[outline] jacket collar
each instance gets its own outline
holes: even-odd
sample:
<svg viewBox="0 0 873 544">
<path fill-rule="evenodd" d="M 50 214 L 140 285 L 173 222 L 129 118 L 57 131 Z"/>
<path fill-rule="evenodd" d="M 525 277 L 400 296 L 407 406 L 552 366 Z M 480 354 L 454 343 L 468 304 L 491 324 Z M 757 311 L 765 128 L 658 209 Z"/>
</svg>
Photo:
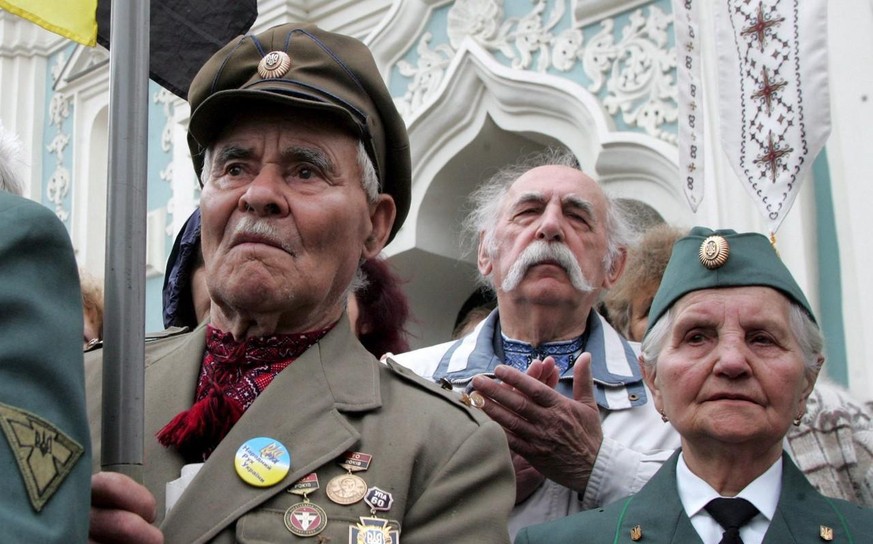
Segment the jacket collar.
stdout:
<svg viewBox="0 0 873 544">
<path fill-rule="evenodd" d="M 596 312 L 591 311 L 586 322 L 588 337 L 584 351 L 592 353 L 592 373 L 595 384 L 595 399 L 603 409 L 618 410 L 644 405 L 648 400 L 636 357 L 636 350 Z M 467 384 L 477 374 L 493 372 L 496 366 L 503 363 L 500 342 L 499 310 L 495 308 L 471 333 L 452 344 L 443 356 L 433 376 L 436 381 L 444 377 L 457 386 Z M 569 368 L 561 377 L 558 390 L 567 396 L 572 396 L 572 383 L 573 369 Z"/>
</svg>

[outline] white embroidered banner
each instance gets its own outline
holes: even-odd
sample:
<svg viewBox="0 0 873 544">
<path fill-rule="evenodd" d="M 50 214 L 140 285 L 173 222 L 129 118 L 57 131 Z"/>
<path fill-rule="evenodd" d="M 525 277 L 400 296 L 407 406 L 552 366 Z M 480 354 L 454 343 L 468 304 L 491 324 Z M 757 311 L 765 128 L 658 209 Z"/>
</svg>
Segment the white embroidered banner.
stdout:
<svg viewBox="0 0 873 544">
<path fill-rule="evenodd" d="M 718 58 L 720 126 L 723 144 L 731 165 L 769 223 L 770 232 L 775 233 L 793 203 L 802 182 L 830 132 L 828 81 L 826 0 L 780 0 L 720 0 L 716 22 Z"/>
<path fill-rule="evenodd" d="M 703 152 L 704 132 L 704 119 L 701 78 L 700 18 L 699 13 L 701 0 L 673 0 L 674 25 L 677 52 L 678 126 L 679 166 L 684 192 L 692 210 L 696 212 L 703 198 L 704 192 L 704 156 Z"/>
</svg>

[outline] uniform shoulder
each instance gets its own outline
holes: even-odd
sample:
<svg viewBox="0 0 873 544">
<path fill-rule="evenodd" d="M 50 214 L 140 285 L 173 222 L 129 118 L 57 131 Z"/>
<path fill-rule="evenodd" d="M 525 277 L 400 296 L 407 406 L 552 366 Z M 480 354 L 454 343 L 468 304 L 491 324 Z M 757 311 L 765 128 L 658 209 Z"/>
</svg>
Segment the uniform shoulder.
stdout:
<svg viewBox="0 0 873 544">
<path fill-rule="evenodd" d="M 426 379 L 430 379 L 436 371 L 442 358 L 457 341 L 451 341 L 426 347 L 396 355 L 391 354 L 391 358 L 397 363 L 412 370 L 413 372 Z"/>
<path fill-rule="evenodd" d="M 183 335 L 192 331 L 186 327 L 171 327 L 162 331 L 146 333 L 145 338 L 146 351 L 150 353 L 159 350 L 174 346 Z M 91 360 L 102 357 L 102 352 L 104 345 L 103 340 L 91 341 L 85 349 L 85 356 L 86 360 Z"/>
<path fill-rule="evenodd" d="M 843 519 L 847 520 L 848 524 L 856 535 L 861 534 L 869 534 L 873 533 L 873 509 L 845 500 L 828 497 L 824 497 L 840 515 Z"/>
<path fill-rule="evenodd" d="M 588 510 L 549 522 L 531 526 L 523 530 L 519 537 L 519 541 L 533 544 L 559 542 L 568 544 L 583 543 L 589 544 L 610 543 L 614 541 L 617 520 L 626 506 L 627 499 L 623 499 L 604 507 Z"/>
<path fill-rule="evenodd" d="M 411 385 L 415 389 L 448 404 L 461 412 L 477 423 L 491 421 L 480 410 L 474 409 L 462 402 L 461 396 L 450 388 L 445 388 L 420 376 L 413 370 L 394 360 L 394 356 L 389 356 L 385 361 L 385 366 L 390 374 L 398 378 L 407 385 Z"/>
</svg>

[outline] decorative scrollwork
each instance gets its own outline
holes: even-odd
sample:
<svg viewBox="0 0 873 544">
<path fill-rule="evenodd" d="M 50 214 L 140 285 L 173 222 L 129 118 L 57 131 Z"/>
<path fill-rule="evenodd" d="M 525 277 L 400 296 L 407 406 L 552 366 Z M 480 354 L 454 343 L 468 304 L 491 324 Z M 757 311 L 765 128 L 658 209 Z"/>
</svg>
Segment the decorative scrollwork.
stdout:
<svg viewBox="0 0 873 544">
<path fill-rule="evenodd" d="M 58 165 L 50 177 L 47 187 L 47 197 L 55 206 L 55 213 L 61 221 L 65 222 L 69 219 L 69 214 L 64 207 L 64 201 L 70 189 L 70 173 L 64 166 Z"/>
<path fill-rule="evenodd" d="M 49 179 L 46 191 L 48 200 L 55 205 L 55 214 L 61 221 L 66 222 L 69 218 L 69 214 L 65 207 L 65 199 L 69 192 L 71 184 L 71 175 L 69 171 L 64 165 L 64 153 L 70 142 L 70 135 L 63 131 L 63 125 L 65 121 L 71 114 L 71 98 L 60 92 L 55 92 L 51 97 L 49 109 L 50 124 L 55 128 L 55 134 L 45 149 L 54 155 L 56 160 L 55 168 Z"/>
<path fill-rule="evenodd" d="M 172 150 L 173 140 L 172 121 L 175 102 L 175 96 L 166 89 L 161 88 L 153 96 L 153 102 L 162 106 L 165 122 L 162 132 L 161 141 L 161 147 L 163 152 L 167 153 Z"/>
<path fill-rule="evenodd" d="M 504 18 L 503 3 L 498 0 L 456 0 L 448 10 L 446 31 L 449 43 L 432 44 L 433 34 L 425 31 L 417 46 L 418 60 L 416 65 L 402 60 L 396 63 L 400 74 L 411 79 L 403 96 L 396 100 L 403 116 L 415 114 L 439 88 L 447 67 L 465 40 L 471 40 L 492 53 L 500 53 L 514 70 L 524 70 L 569 72 L 579 65 L 588 81 L 582 81 L 592 93 L 598 94 L 609 115 L 619 116 L 626 125 L 640 129 L 656 137 L 675 143 L 675 131 L 665 130 L 665 125 L 677 122 L 678 110 L 675 82 L 676 54 L 668 45 L 668 30 L 673 18 L 655 4 L 632 11 L 621 29 L 621 38 L 615 38 L 616 18 L 601 20 L 599 30 L 585 43 L 584 28 L 572 27 L 559 31 L 555 30 L 568 16 L 567 3 L 572 0 L 536 0 L 530 12 L 524 16 Z"/>
</svg>

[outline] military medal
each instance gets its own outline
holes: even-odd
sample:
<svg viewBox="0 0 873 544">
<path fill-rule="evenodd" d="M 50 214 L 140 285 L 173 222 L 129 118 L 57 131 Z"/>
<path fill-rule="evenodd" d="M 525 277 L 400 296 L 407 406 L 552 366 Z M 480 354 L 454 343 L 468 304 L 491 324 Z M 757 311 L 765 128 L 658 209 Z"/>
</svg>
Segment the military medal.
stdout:
<svg viewBox="0 0 873 544">
<path fill-rule="evenodd" d="M 347 470 L 347 474 L 336 476 L 327 483 L 326 492 L 329 499 L 337 504 L 346 505 L 353 504 L 363 499 L 367 492 L 367 483 L 359 476 L 352 473 L 367 470 L 373 455 L 359 452 L 346 452 L 339 465 Z"/>
<path fill-rule="evenodd" d="M 321 507 L 311 502 L 308 498 L 309 494 L 319 489 L 317 473 L 311 473 L 291 486 L 286 492 L 302 496 L 304 501 L 288 507 L 283 517 L 286 528 L 295 536 L 306 537 L 317 535 L 325 529 L 328 520 L 326 513 Z"/>
<path fill-rule="evenodd" d="M 256 487 L 270 487 L 280 482 L 289 473 L 291 461 L 290 454 L 285 446 L 277 440 L 267 437 L 258 437 L 245 441 L 237 451 L 234 460 L 234 466 L 238 475 L 244 482 Z"/>
<path fill-rule="evenodd" d="M 363 501 L 371 508 L 371 514 L 376 515 L 376 512 L 380 511 L 385 512 L 389 511 L 393 503 L 393 498 L 391 493 L 382 490 L 377 487 L 372 487 L 368 489 Z"/>
<path fill-rule="evenodd" d="M 358 524 L 349 527 L 349 544 L 399 544 L 399 537 L 400 531 L 387 520 L 378 518 L 361 516 Z"/>
</svg>

